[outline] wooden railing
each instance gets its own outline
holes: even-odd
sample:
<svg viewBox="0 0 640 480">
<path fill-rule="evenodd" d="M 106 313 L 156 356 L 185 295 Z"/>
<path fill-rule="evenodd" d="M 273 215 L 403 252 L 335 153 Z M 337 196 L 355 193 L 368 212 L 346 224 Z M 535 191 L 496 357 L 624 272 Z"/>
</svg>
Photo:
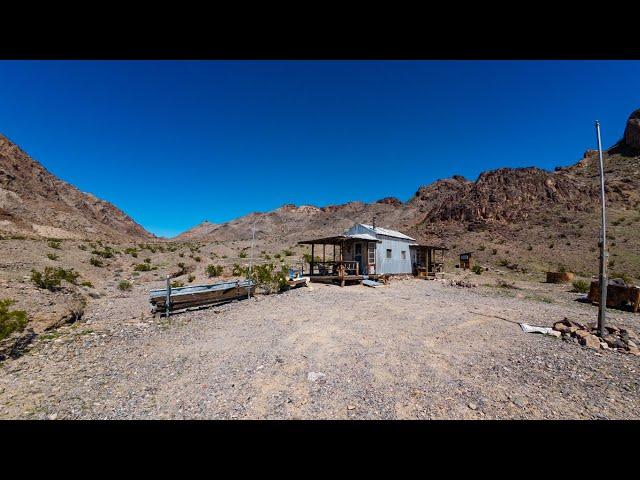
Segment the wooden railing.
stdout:
<svg viewBox="0 0 640 480">
<path fill-rule="evenodd" d="M 310 275 L 340 275 L 343 268 L 344 270 L 344 274 L 349 275 L 360 275 L 360 263 L 356 261 L 326 261 L 322 262 L 315 262 L 310 266 L 311 270 Z"/>
</svg>

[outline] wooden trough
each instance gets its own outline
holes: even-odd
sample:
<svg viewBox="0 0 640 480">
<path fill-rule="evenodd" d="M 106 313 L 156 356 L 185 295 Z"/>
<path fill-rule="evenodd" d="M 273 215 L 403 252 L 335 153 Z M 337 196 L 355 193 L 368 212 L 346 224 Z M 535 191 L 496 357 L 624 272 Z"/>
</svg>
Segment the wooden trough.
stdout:
<svg viewBox="0 0 640 480">
<path fill-rule="evenodd" d="M 607 286 L 607 297 L 606 306 L 612 308 L 624 308 L 629 303 L 633 312 L 636 313 L 640 308 L 640 287 L 636 286 L 629 286 L 622 284 L 617 284 L 609 282 Z M 600 296 L 599 281 L 593 280 L 591 283 L 589 292 L 587 298 L 594 304 L 599 304 Z"/>
<path fill-rule="evenodd" d="M 247 280 L 229 281 L 206 285 L 199 285 L 173 288 L 169 288 L 170 312 L 219 303 L 236 299 L 247 298 L 255 293 L 255 286 L 254 282 Z M 152 308 L 152 313 L 166 312 L 167 294 L 167 289 L 156 289 L 150 291 L 150 301 Z"/>
</svg>

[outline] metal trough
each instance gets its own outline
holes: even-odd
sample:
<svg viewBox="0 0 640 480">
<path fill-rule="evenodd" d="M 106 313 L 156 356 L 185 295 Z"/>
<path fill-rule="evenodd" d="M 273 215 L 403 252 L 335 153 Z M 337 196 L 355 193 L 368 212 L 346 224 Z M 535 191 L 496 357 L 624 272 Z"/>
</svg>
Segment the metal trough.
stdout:
<svg viewBox="0 0 640 480">
<path fill-rule="evenodd" d="M 255 282 L 248 280 L 242 280 L 240 281 L 229 281 L 206 285 L 197 285 L 164 289 L 155 289 L 150 291 L 150 301 L 153 313 L 162 312 L 167 312 L 167 298 L 169 298 L 169 312 L 194 307 L 202 306 L 242 298 L 246 298 L 255 293 Z"/>
</svg>

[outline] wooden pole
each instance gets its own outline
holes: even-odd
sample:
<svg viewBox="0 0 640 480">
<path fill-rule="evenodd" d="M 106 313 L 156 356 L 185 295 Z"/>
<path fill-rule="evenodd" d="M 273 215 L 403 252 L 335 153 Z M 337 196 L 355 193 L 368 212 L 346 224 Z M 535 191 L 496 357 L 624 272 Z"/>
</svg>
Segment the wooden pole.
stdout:
<svg viewBox="0 0 640 480">
<path fill-rule="evenodd" d="M 315 244 L 312 243 L 311 252 L 310 271 L 310 275 L 313 275 L 314 271 L 314 267 L 313 269 L 314 263 L 314 250 Z"/>
</svg>

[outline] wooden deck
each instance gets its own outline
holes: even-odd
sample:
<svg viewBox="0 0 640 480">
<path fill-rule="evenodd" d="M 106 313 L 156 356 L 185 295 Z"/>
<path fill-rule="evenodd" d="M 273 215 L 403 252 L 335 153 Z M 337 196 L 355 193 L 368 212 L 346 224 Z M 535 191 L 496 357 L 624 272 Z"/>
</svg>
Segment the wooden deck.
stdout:
<svg viewBox="0 0 640 480">
<path fill-rule="evenodd" d="M 318 283 L 340 283 L 342 287 L 347 282 L 359 282 L 366 279 L 374 280 L 378 280 L 382 275 L 373 274 L 371 275 L 346 275 L 342 276 L 336 275 L 314 275 L 310 276 L 310 281 Z"/>
</svg>

